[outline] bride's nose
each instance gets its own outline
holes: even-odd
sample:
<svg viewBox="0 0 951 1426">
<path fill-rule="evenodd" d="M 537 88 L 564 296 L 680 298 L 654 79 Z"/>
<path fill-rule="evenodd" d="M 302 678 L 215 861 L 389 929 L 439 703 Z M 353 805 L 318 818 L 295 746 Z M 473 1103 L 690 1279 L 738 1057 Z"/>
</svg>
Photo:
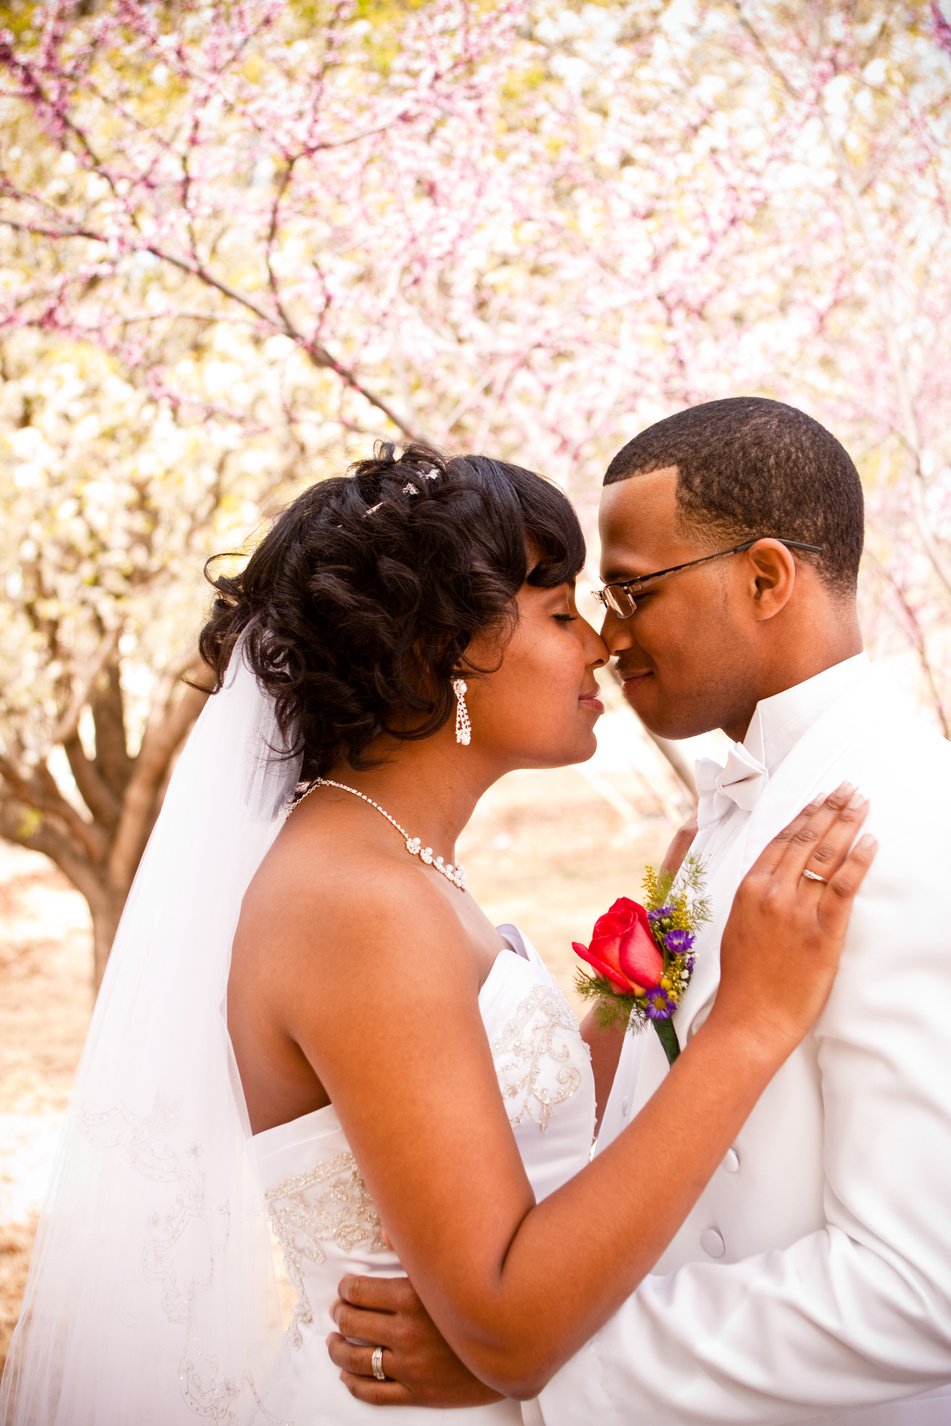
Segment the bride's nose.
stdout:
<svg viewBox="0 0 951 1426">
<path fill-rule="evenodd" d="M 594 669 L 604 666 L 609 660 L 611 653 L 602 636 L 592 625 L 585 619 L 586 643 L 586 653 L 588 666 Z"/>
</svg>

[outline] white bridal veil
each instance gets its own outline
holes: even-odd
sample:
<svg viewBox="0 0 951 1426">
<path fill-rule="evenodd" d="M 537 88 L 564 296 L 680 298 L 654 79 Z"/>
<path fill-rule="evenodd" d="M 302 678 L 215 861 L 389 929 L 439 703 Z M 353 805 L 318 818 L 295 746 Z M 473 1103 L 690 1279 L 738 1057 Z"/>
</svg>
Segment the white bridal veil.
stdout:
<svg viewBox="0 0 951 1426">
<path fill-rule="evenodd" d="M 227 1035 L 224 1002 L 234 933 L 244 892 L 282 824 L 298 781 L 300 759 L 274 756 L 282 747 L 272 705 L 245 662 L 243 638 L 232 656 L 223 690 L 208 700 L 179 761 L 123 915 L 92 1022 L 38 1235 L 23 1309 L 0 1392 L 2 1426 L 170 1426 L 243 1422 L 256 1414 L 256 1397 L 280 1334 L 268 1234 L 245 1107 Z"/>
</svg>

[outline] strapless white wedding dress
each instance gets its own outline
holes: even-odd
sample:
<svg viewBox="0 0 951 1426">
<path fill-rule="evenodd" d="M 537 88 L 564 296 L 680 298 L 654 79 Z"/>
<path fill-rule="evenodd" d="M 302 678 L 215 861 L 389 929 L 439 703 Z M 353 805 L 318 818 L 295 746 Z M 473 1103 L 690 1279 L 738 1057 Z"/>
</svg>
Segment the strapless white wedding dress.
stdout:
<svg viewBox="0 0 951 1426">
<path fill-rule="evenodd" d="M 391 1276 L 401 1273 L 398 1259 L 382 1242 L 380 1220 L 332 1105 L 257 1135 L 254 1140 L 272 1226 L 281 1246 L 298 1302 L 273 1375 L 262 1395 L 262 1421 L 314 1426 L 356 1422 L 378 1426 L 434 1426 L 450 1417 L 456 1426 L 519 1426 L 521 1411 L 514 1401 L 450 1412 L 423 1408 L 377 1408 L 360 1403 L 346 1391 L 326 1351 L 325 1338 L 335 1328 L 329 1312 L 340 1279 L 345 1273 Z M 499 953 L 480 992 L 479 1004 L 508 1116 L 536 1198 L 540 1200 L 580 1170 L 588 1160 L 594 1130 L 595 1100 L 590 1059 L 575 1017 L 539 957 L 512 926 L 498 928 L 510 948 Z"/>
</svg>

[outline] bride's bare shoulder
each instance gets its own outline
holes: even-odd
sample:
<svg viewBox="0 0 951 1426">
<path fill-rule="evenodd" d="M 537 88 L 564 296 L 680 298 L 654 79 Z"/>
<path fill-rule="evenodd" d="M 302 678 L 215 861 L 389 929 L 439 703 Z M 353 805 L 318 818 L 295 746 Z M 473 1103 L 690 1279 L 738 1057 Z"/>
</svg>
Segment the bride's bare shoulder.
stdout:
<svg viewBox="0 0 951 1426">
<path fill-rule="evenodd" d="M 450 958 L 454 945 L 467 956 L 467 939 L 461 925 L 456 899 L 463 894 L 446 884 L 443 878 L 408 854 L 395 836 L 391 846 L 366 840 L 341 841 L 330 828 L 322 828 L 307 836 L 280 836 L 251 883 L 244 899 L 235 944 L 236 956 L 266 957 L 275 971 L 280 962 L 292 975 L 296 964 L 304 962 L 311 971 L 316 963 L 341 969 L 341 955 L 354 971 L 370 958 L 378 968 L 382 961 L 423 954 L 427 946 L 439 945 Z"/>
</svg>

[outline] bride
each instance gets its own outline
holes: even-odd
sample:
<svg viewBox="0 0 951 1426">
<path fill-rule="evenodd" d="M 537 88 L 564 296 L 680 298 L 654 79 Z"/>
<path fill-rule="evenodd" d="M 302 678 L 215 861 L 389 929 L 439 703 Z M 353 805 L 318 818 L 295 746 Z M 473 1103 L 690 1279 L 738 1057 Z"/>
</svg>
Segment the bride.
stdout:
<svg viewBox="0 0 951 1426">
<path fill-rule="evenodd" d="M 579 525 L 564 496 L 540 477 L 508 464 L 411 447 L 399 459 L 386 447 L 347 476 L 318 482 L 284 512 L 238 576 L 222 576 L 200 646 L 219 683 L 182 755 L 126 909 L 90 1031 L 0 1401 L 0 1421 L 18 1426 L 171 1426 L 192 1421 L 327 1424 L 370 1417 L 340 1382 L 324 1348 L 337 1284 L 344 1272 L 409 1274 L 444 1337 L 489 1388 L 464 1423 L 520 1421 L 513 1397 L 526 1396 L 592 1334 L 653 1266 L 768 1081 L 818 1015 L 832 981 L 851 903 L 872 854 L 863 843 L 848 851 L 864 814 L 841 795 L 809 808 L 764 853 L 738 893 L 722 944 L 723 976 L 716 1006 L 641 1116 L 591 1164 L 597 1093 L 588 1046 L 538 956 L 513 926 L 493 927 L 468 893 L 454 846 L 484 789 L 511 769 L 572 764 L 593 754 L 605 645 L 576 611 L 573 583 L 585 556 Z M 267 1224 L 280 1243 L 298 1301 L 282 1339 Z M 800 879 L 816 840 L 824 842 L 848 896 Z M 365 1372 L 385 1376 L 386 1354 L 367 1343 Z"/>
</svg>

